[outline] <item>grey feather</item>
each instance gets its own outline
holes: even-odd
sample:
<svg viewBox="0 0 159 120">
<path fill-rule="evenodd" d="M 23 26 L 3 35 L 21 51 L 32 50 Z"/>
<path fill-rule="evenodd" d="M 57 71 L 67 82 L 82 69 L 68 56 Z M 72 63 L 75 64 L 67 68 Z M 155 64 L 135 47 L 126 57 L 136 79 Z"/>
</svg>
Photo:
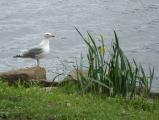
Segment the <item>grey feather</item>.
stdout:
<svg viewBox="0 0 159 120">
<path fill-rule="evenodd" d="M 33 48 L 29 50 L 24 52 L 20 55 L 13 56 L 14 58 L 18 57 L 25 58 L 37 58 L 35 57 L 43 52 L 42 48 Z"/>
<path fill-rule="evenodd" d="M 33 49 L 28 50 L 30 51 L 24 52 L 22 57 L 23 57 L 26 58 L 24 57 L 28 58 L 26 57 L 34 58 L 38 55 L 42 53 L 43 52 L 42 48 L 31 48 Z"/>
</svg>

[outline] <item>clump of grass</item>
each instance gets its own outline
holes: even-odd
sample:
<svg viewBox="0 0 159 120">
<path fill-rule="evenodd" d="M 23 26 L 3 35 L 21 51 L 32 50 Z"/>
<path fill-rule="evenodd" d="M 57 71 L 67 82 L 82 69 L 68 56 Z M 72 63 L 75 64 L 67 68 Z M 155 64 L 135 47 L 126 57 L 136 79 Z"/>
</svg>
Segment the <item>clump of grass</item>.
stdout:
<svg viewBox="0 0 159 120">
<path fill-rule="evenodd" d="M 71 87 L 67 85 L 54 88 L 51 89 L 31 86 L 30 88 L 26 88 L 22 86 L 17 87 L 9 86 L 5 83 L 0 81 L 0 120 L 76 120 L 74 119 L 81 120 L 89 120 L 96 119 L 103 120 L 107 119 L 114 120 L 118 119 L 123 120 L 138 120 L 150 118 L 150 120 L 159 120 L 158 108 L 159 102 L 154 100 L 153 99 L 151 103 L 144 99 L 127 100 L 120 97 L 116 97 L 112 98 L 103 96 L 101 97 L 88 93 L 80 95 L 76 92 L 77 88 Z"/>
<path fill-rule="evenodd" d="M 88 74 L 86 77 L 82 72 L 84 68 L 83 65 L 83 60 L 81 56 L 81 60 L 80 65 L 77 65 L 77 76 L 80 81 L 82 90 L 85 91 L 89 91 L 97 93 L 103 93 L 112 96 L 120 95 L 128 98 L 132 98 L 136 96 L 138 94 L 144 96 L 149 96 L 151 87 L 151 85 L 154 75 L 154 67 L 153 69 L 149 68 L 149 75 L 146 74 L 141 64 L 138 65 L 134 59 L 131 63 L 125 55 L 119 44 L 119 40 L 115 31 L 114 30 L 115 41 L 113 41 L 109 55 L 109 56 L 106 60 L 105 53 L 105 46 L 103 36 L 100 36 L 100 40 L 99 38 L 100 43 L 101 44 L 97 45 L 97 41 L 88 31 L 87 33 L 87 37 L 86 39 L 76 27 L 77 31 L 82 38 L 86 44 L 88 48 L 87 56 L 88 66 Z"/>
</svg>

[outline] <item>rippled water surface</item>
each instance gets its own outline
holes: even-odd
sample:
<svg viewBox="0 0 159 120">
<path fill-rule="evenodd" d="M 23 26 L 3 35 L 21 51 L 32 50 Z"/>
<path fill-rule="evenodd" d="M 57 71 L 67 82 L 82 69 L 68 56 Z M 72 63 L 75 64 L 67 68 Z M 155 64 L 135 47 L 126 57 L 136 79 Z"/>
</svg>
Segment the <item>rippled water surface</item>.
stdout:
<svg viewBox="0 0 159 120">
<path fill-rule="evenodd" d="M 156 76 L 158 76 L 159 68 L 158 59 L 159 61 L 159 0 L 33 0 L 29 1 L 25 0 L 1 0 L 0 3 L 0 71 L 5 71 L 23 67 L 33 66 L 37 63 L 33 60 L 27 59 L 26 60 L 20 59 L 15 59 L 11 57 L 20 51 L 20 50 L 37 44 L 41 41 L 43 33 L 47 31 L 56 33 L 56 38 L 50 42 L 51 52 L 47 59 L 42 60 L 41 63 L 42 66 L 46 67 L 49 72 L 49 76 L 53 77 L 52 76 L 53 72 L 59 72 L 66 69 L 70 68 L 75 60 L 74 56 L 75 57 L 79 58 L 80 53 L 82 52 L 84 47 L 83 43 L 81 39 L 73 27 L 76 26 L 84 33 L 87 29 L 95 35 L 100 34 L 100 33 L 104 35 L 106 40 L 107 45 L 109 46 L 113 37 L 113 30 L 116 30 L 119 36 L 121 45 L 124 50 L 129 57 L 130 58 L 135 58 L 139 62 L 145 65 L 151 65 L 155 66 L 156 72 Z M 159 90 L 159 83 L 157 79 L 153 84 L 153 88 L 156 90 Z"/>
</svg>

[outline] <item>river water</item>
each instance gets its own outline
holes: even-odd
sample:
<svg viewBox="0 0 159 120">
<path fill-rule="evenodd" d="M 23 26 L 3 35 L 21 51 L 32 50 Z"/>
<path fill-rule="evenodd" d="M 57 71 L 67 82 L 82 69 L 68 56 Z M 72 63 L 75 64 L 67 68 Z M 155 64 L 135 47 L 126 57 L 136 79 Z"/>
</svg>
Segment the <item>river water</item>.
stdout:
<svg viewBox="0 0 159 120">
<path fill-rule="evenodd" d="M 159 83 L 158 78 L 159 66 L 158 62 L 159 58 L 159 0 L 30 0 L 32 1 L 24 0 L 1 0 L 0 3 L 0 71 L 4 71 L 11 70 L 23 67 L 28 67 L 36 65 L 36 61 L 28 59 L 15 59 L 11 57 L 18 53 L 21 49 L 28 48 L 39 43 L 42 39 L 43 33 L 47 32 L 53 32 L 56 34 L 56 38 L 50 42 L 51 53 L 47 58 L 41 61 L 41 66 L 47 67 L 49 79 L 53 77 L 56 73 L 68 71 L 67 69 L 70 69 L 74 63 L 75 59 L 79 58 L 81 52 L 85 53 L 84 46 L 83 42 L 80 37 L 75 30 L 74 26 L 78 27 L 80 31 L 85 33 L 86 29 L 96 36 L 99 34 L 103 34 L 105 37 L 107 46 L 110 46 L 111 41 L 113 38 L 113 30 L 116 30 L 120 39 L 121 46 L 130 59 L 135 58 L 137 62 L 141 63 L 146 67 L 149 65 L 155 66 L 156 74 L 156 78 L 153 84 L 153 90 L 159 91 Z"/>
</svg>

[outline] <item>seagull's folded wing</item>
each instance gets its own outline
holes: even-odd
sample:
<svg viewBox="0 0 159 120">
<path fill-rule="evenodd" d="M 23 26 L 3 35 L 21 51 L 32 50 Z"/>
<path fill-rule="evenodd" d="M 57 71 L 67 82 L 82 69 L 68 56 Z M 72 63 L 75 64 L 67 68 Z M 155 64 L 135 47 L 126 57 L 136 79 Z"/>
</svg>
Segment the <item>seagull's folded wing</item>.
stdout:
<svg viewBox="0 0 159 120">
<path fill-rule="evenodd" d="M 43 52 L 43 49 L 41 48 L 36 47 L 38 48 L 33 48 L 27 51 L 24 51 L 23 53 L 23 57 L 26 57 L 35 58 L 35 57 Z"/>
</svg>

